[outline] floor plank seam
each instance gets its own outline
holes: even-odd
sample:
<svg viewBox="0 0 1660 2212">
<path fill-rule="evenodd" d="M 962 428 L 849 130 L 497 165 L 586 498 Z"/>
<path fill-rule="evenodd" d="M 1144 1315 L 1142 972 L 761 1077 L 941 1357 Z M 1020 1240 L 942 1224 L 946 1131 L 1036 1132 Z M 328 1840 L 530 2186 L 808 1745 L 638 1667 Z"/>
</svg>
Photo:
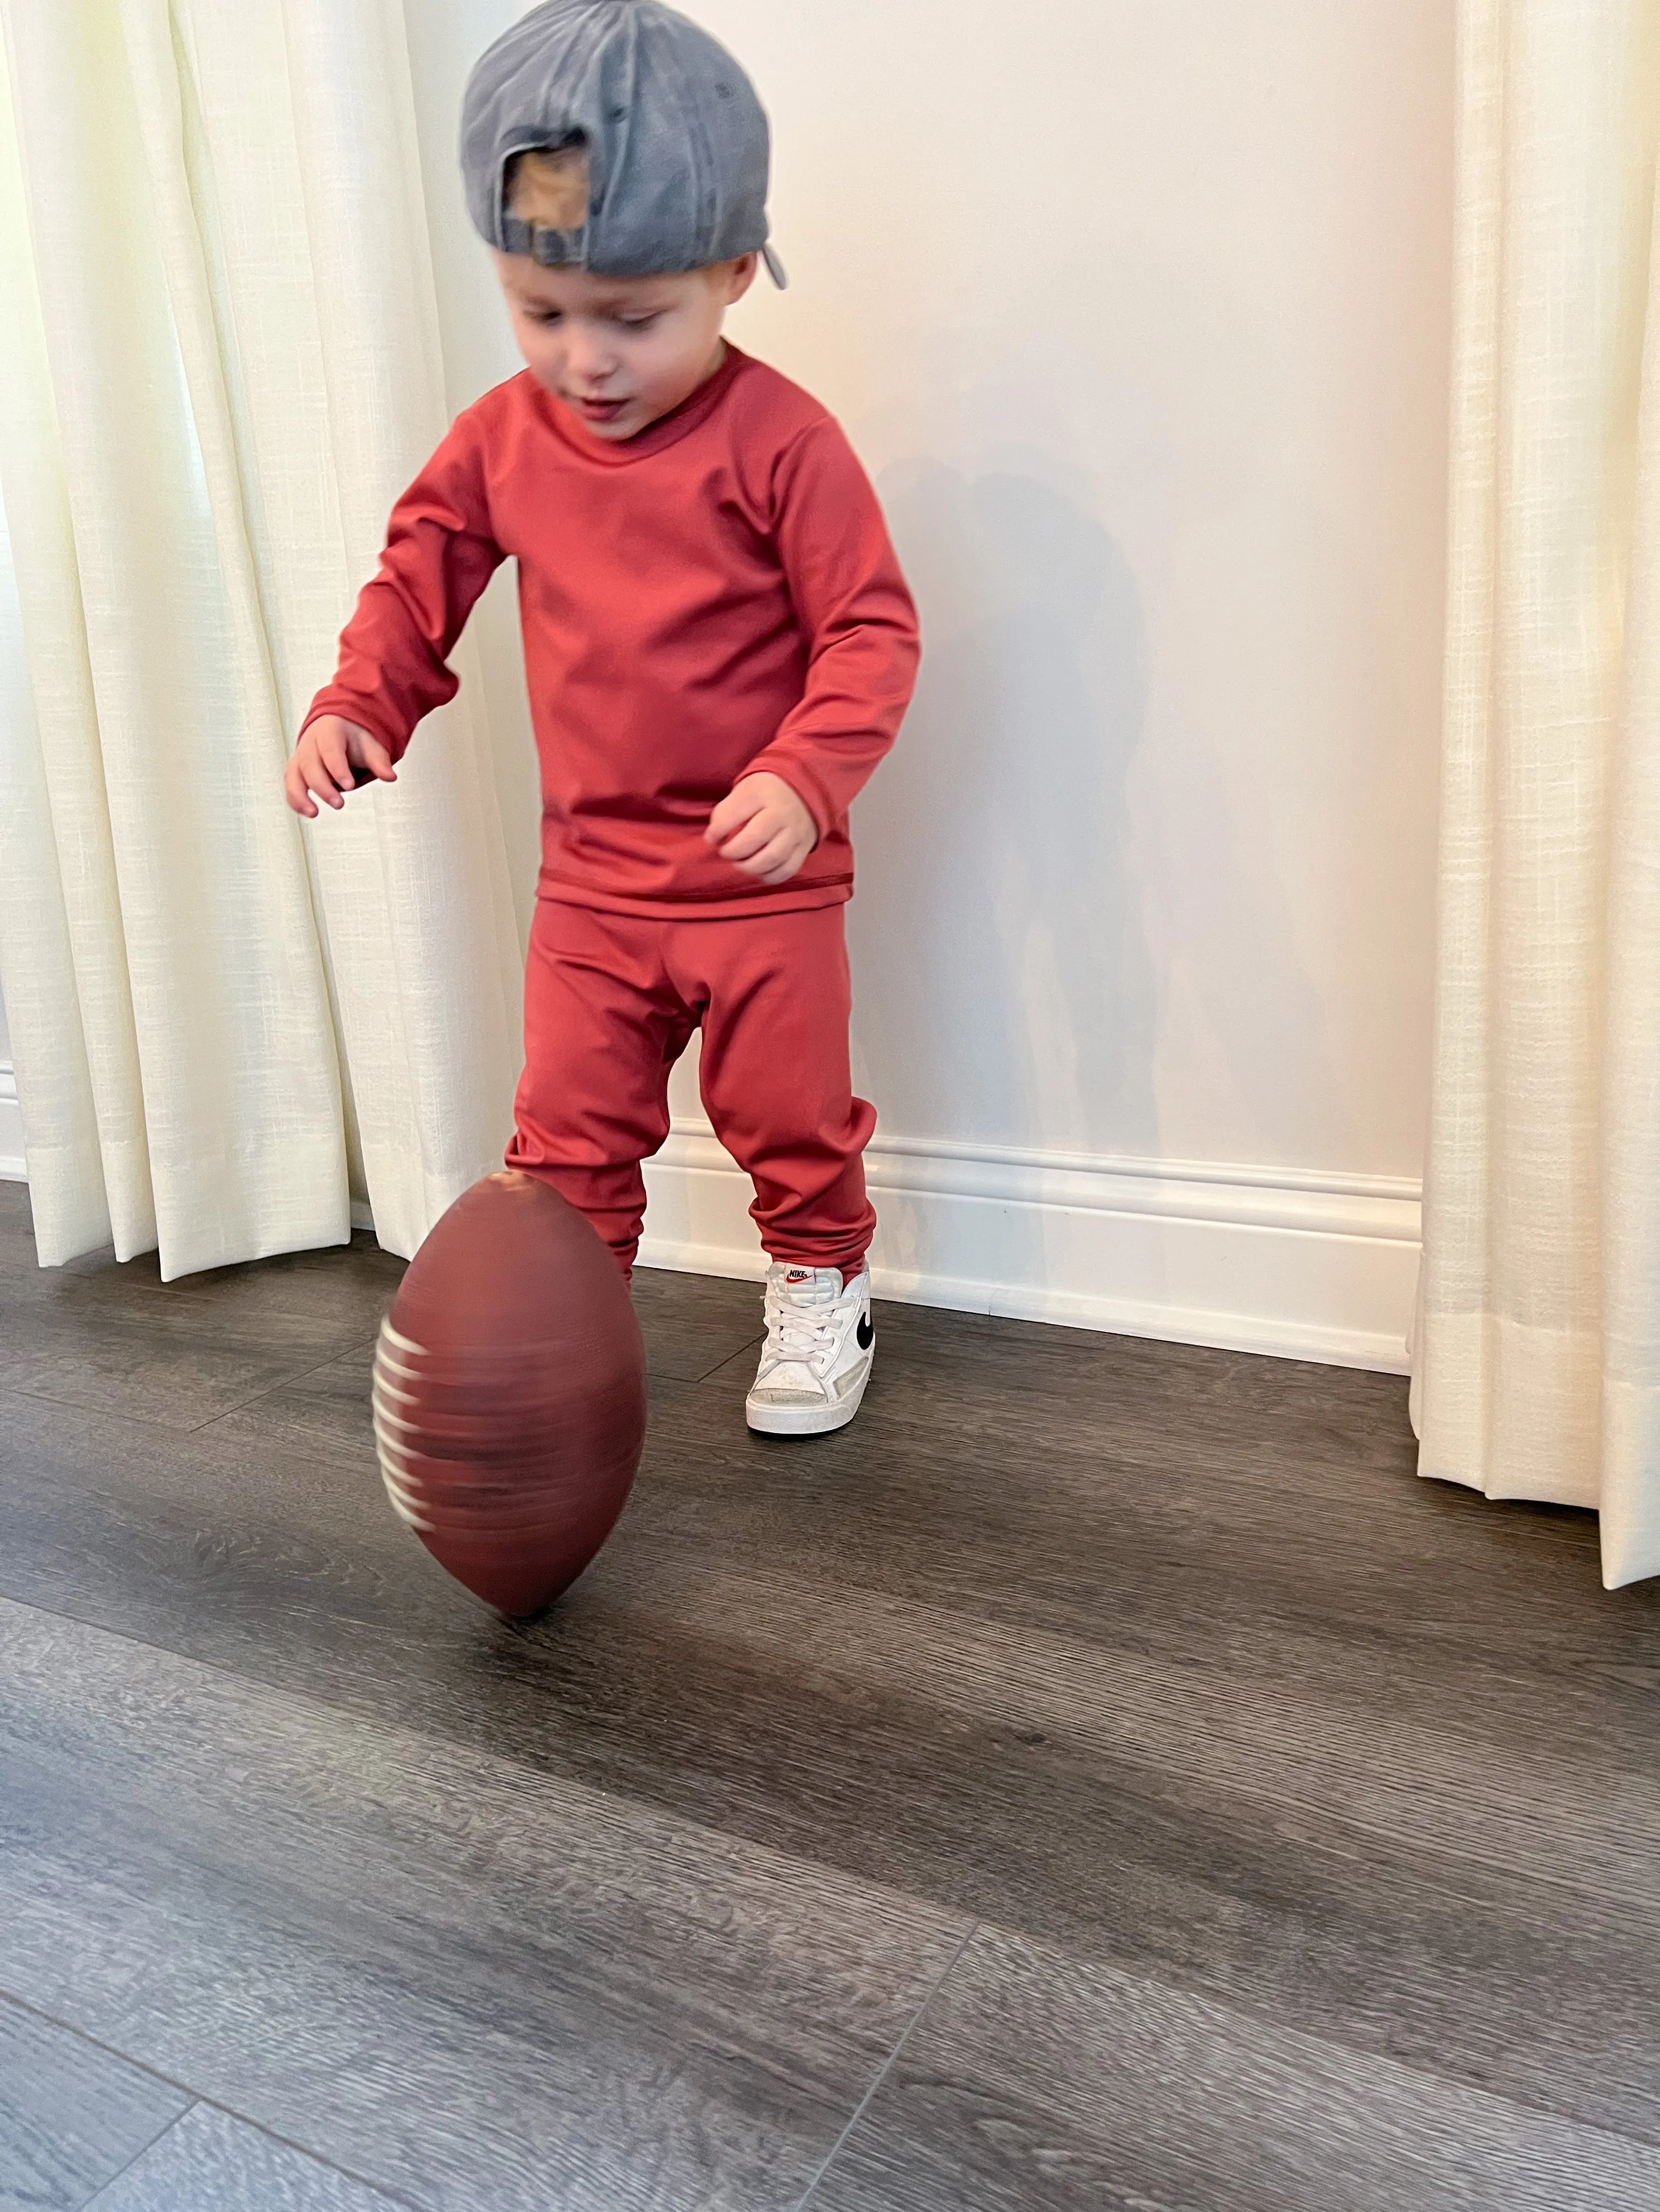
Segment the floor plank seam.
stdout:
<svg viewBox="0 0 1660 2212">
<path fill-rule="evenodd" d="M 100 2199 L 106 2197 L 135 2166 L 161 2143 L 203 2101 L 182 2084 L 169 2081 L 168 2086 L 179 2088 L 193 2100 L 183 2111 L 167 2120 L 150 2139 L 137 2148 L 115 2173 L 107 2176 L 90 2197 L 83 2200 L 78 2212 L 94 2212 Z M 65 2023 L 55 2021 L 51 2024 L 65 2028 L 68 2033 L 111 2055 L 125 2058 L 125 2054 L 108 2052 L 108 2047 L 82 2035 Z M 139 2069 L 152 2079 L 165 2080 L 148 2067 Z M 36 2016 L 46 2020 L 49 2015 L 37 2013 Z M 129 2065 L 138 2065 L 138 2062 L 125 2060 Z"/>
<path fill-rule="evenodd" d="M 324 2166 L 380 2196 L 403 2212 L 423 2212 L 423 2208 L 385 2185 L 291 2136 L 218 2098 L 206 2094 L 191 2082 L 168 2074 L 138 2057 L 89 2033 L 1 1984 L 0 1999 L 17 2010 L 191 2100 L 185 2111 L 174 2116 L 83 2204 L 80 2212 L 89 2212 L 119 2179 L 198 2107 L 216 2112 L 318 2165 Z"/>
<path fill-rule="evenodd" d="M 704 1374 L 696 1378 L 698 1384 L 706 1382 L 728 1368 L 745 1359 L 755 1352 L 757 1346 L 764 1342 L 764 1332 L 757 1331 L 755 1336 L 725 1356 Z"/>
<path fill-rule="evenodd" d="M 908 2022 L 808 2184 L 806 2190 L 791 2208 L 791 2212 L 804 2212 L 862 2119 L 910 2039 L 957 1966 L 981 1926 L 977 1919 L 968 1926 L 945 1966 Z"/>
<path fill-rule="evenodd" d="M 757 1315 L 757 1324 L 750 1334 L 721 1358 L 696 1380 L 702 1381 L 765 1342 L 766 1333 L 763 1316 Z"/>
<path fill-rule="evenodd" d="M 162 1437 L 182 1437 L 194 1432 L 191 1430 L 122 1408 L 118 1412 L 107 1407 L 90 1406 L 76 1400 L 59 1397 L 27 1384 L 15 1383 L 8 1385 L 0 1395 L 32 1406 L 46 1406 L 59 1411 L 80 1413 L 96 1419 L 118 1420 L 124 1425 L 137 1425 Z"/>
<path fill-rule="evenodd" d="M 216 2112 L 318 2166 L 323 2167 L 367 2190 L 397 2212 L 428 2212 L 428 2209 L 388 2185 L 291 2136 L 215 2098 L 197 2094 L 197 2105 L 205 2109 Z"/>
<path fill-rule="evenodd" d="M 207 2101 L 191 2083 L 165 2073 L 143 2059 L 137 2057 L 49 2010 L 4 1984 L 0 1984 L 0 2001 L 97 2051 L 198 2102 Z M 167 2123 L 168 2129 L 183 2117 L 181 2113 Z"/>
<path fill-rule="evenodd" d="M 293 2137 L 288 2136 L 222 2100 L 197 2093 L 184 2084 L 176 2084 L 195 2099 L 191 2109 L 215 2112 L 299 2157 L 313 2166 L 323 2168 L 367 2191 L 396 2212 L 427 2212 L 427 2209 L 383 2184 Z M 152 2149 L 188 2117 L 188 2112 L 179 2115 L 146 2149 Z M 113 2180 L 105 2185 L 81 2212 L 95 2212 L 98 2203 L 113 2186 Z"/>
<path fill-rule="evenodd" d="M 378 1340 L 378 1334 L 337 1346 L 325 1358 L 283 1376 L 186 1429 L 174 1431 L 179 1434 L 200 1437 L 208 1428 L 258 1403 L 276 1392 L 287 1390 L 357 1352 L 371 1349 Z"/>
<path fill-rule="evenodd" d="M 117 1419 L 175 1437 L 200 1437 L 208 1428 L 255 1405 L 272 1393 L 288 1389 L 357 1352 L 370 1347 L 376 1340 L 364 1337 L 331 1351 L 327 1357 L 288 1374 L 195 1424 L 182 1425 L 104 1406 L 91 1405 L 24 1383 L 7 1385 L 3 1394 L 36 1405 L 42 1404 L 98 1419 Z M 373 1449 L 372 1435 L 368 1449 Z"/>
</svg>

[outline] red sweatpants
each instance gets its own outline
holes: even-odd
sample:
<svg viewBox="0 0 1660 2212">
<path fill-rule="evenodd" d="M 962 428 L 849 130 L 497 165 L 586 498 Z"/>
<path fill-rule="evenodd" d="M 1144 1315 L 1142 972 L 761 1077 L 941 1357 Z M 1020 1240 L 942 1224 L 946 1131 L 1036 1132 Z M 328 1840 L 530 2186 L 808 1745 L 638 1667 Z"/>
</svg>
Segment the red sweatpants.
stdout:
<svg viewBox="0 0 1660 2212">
<path fill-rule="evenodd" d="M 626 1273 L 634 1262 L 646 1205 L 641 1161 L 656 1152 L 669 1132 L 668 1074 L 696 1030 L 702 1028 L 701 1092 L 715 1133 L 756 1186 L 751 1212 L 772 1260 L 855 1272 L 869 1246 L 876 1218 L 866 1195 L 861 1155 L 876 1122 L 873 1108 L 852 1095 L 848 1047 L 851 991 L 841 905 L 731 920 L 663 921 L 621 915 L 543 899 L 536 904 L 526 973 L 526 1066 L 519 1089 L 508 1164 L 544 1178 L 591 1221 Z"/>
</svg>

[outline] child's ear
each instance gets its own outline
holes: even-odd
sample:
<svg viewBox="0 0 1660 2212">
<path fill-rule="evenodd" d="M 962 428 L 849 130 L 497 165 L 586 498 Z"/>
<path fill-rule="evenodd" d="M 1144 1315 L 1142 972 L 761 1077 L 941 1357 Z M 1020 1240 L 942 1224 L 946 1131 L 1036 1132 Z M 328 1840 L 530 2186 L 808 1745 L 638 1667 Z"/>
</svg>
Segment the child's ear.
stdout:
<svg viewBox="0 0 1660 2212">
<path fill-rule="evenodd" d="M 759 261 L 759 254 L 752 251 L 738 257 L 725 265 L 724 297 L 726 305 L 734 304 L 745 295 L 755 280 Z"/>
</svg>

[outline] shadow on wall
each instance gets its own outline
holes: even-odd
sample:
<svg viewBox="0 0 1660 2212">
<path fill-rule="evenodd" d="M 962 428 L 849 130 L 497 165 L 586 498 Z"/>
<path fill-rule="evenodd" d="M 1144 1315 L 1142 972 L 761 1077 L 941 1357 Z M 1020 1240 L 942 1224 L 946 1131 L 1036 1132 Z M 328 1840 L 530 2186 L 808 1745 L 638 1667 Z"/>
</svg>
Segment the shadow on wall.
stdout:
<svg viewBox="0 0 1660 2212">
<path fill-rule="evenodd" d="M 972 481 L 936 463 L 895 465 L 878 484 L 896 545 L 921 607 L 925 650 L 919 690 L 899 742 L 854 818 L 860 892 L 850 910 L 857 1049 L 887 1133 L 1079 1151 L 1158 1150 L 1152 1068 L 1156 994 L 1129 843 L 1125 784 L 1145 727 L 1148 690 L 1146 630 L 1136 586 L 1121 550 L 1099 521 L 1031 469 L 1040 457 L 1006 448 Z"/>
</svg>

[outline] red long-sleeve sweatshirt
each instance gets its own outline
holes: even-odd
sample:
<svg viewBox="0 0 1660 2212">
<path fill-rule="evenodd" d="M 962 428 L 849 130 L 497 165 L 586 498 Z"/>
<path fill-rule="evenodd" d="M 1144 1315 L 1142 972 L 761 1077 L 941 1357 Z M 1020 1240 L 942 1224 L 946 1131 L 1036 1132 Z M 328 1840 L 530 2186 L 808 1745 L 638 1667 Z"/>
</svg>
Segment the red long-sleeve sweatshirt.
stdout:
<svg viewBox="0 0 1660 2212">
<path fill-rule="evenodd" d="M 776 372 L 729 346 L 721 368 L 678 409 L 629 441 L 609 444 L 589 436 L 526 371 L 465 410 L 393 511 L 381 562 L 342 635 L 338 671 L 307 715 L 337 714 L 363 726 L 400 757 L 419 719 L 454 695 L 458 682 L 446 665 L 471 607 L 500 562 L 516 556 L 528 684 L 544 793 L 540 895 L 592 907 L 671 918 L 694 911 L 714 917 L 838 903 L 850 896 L 854 868 L 846 810 L 893 738 L 912 690 L 918 653 L 916 617 L 873 490 L 836 422 L 817 402 Z M 709 811 L 744 774 L 765 769 L 784 778 L 812 812 L 819 841 L 795 878 L 773 888 L 742 873 L 703 842 Z"/>
</svg>

